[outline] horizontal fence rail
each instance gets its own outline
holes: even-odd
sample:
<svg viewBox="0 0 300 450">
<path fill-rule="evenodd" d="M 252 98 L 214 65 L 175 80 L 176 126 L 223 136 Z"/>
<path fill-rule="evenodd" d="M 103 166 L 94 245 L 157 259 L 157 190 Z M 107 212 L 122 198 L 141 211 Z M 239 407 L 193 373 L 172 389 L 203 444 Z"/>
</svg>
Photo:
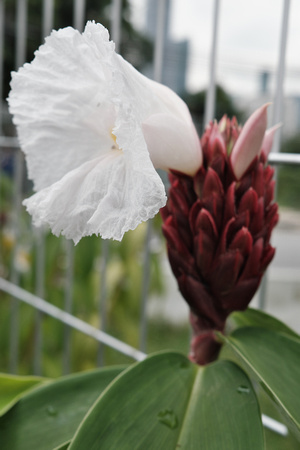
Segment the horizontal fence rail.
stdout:
<svg viewBox="0 0 300 450">
<path fill-rule="evenodd" d="M 33 366 L 35 375 L 42 374 L 43 331 L 42 326 L 45 315 L 52 317 L 64 325 L 63 340 L 63 374 L 71 371 L 71 355 L 72 351 L 71 330 L 76 330 L 92 338 L 99 343 L 97 358 L 97 365 L 104 365 L 104 345 L 139 362 L 146 357 L 147 325 L 147 307 L 149 296 L 151 247 L 153 239 L 153 223 L 148 221 L 143 251 L 141 258 L 143 267 L 140 294 L 139 339 L 139 350 L 107 333 L 108 287 L 108 265 L 112 255 L 111 245 L 109 241 L 101 241 L 100 262 L 98 272 L 99 289 L 96 296 L 99 329 L 72 314 L 74 307 L 73 291 L 74 287 L 74 247 L 72 242 L 64 240 L 64 255 L 66 263 L 64 289 L 63 310 L 46 301 L 47 295 L 45 291 L 46 233 L 43 229 L 39 230 L 32 229 L 32 245 L 36 250 L 36 263 L 32 269 L 35 274 L 35 294 L 19 286 L 20 275 L 12 263 L 10 281 L 0 276 L 0 291 L 9 295 L 11 303 L 10 336 L 9 340 L 10 352 L 9 371 L 17 374 L 19 365 L 20 315 L 19 306 L 21 302 L 31 306 L 36 312 L 34 327 L 34 337 Z M 0 162 L 4 155 L 12 158 L 13 162 L 14 191 L 12 201 L 11 230 L 16 238 L 13 259 L 19 247 L 21 204 L 24 188 L 24 162 L 17 137 L 4 135 L 4 106 L 2 102 L 4 82 L 4 59 L 5 37 L 4 31 L 5 17 L 5 0 L 0 0 Z M 219 30 L 222 17 L 221 12 L 222 0 L 214 0 L 211 30 L 211 50 L 208 70 L 209 78 L 204 115 L 206 124 L 213 119 L 216 105 L 216 84 L 218 77 L 217 63 Z M 283 0 L 280 45 L 278 52 L 278 61 L 276 73 L 276 83 L 273 101 L 274 105 L 272 124 L 282 122 L 287 41 L 289 25 L 290 0 Z M 153 52 L 153 77 L 155 81 L 162 82 L 166 48 L 166 38 L 165 27 L 171 4 L 169 0 L 156 1 L 157 6 L 155 19 L 156 29 Z M 28 27 L 28 0 L 16 0 L 15 35 L 15 53 L 14 64 L 16 70 L 25 62 L 29 34 Z M 276 134 L 272 151 L 269 156 L 269 163 L 275 166 L 289 165 L 300 166 L 300 154 L 279 153 L 282 137 L 282 128 Z M 111 5 L 110 22 L 111 36 L 115 43 L 116 51 L 120 51 L 122 42 L 122 0 L 112 0 Z M 41 12 L 41 43 L 55 26 L 55 0 L 43 0 Z M 74 0 L 72 22 L 74 27 L 82 31 L 85 25 L 88 0 Z M 288 434 L 285 426 L 263 415 L 263 425 L 283 435 Z M 260 295 L 265 296 L 265 283 Z M 265 305 L 262 297 L 260 305 Z"/>
<path fill-rule="evenodd" d="M 271 152 L 268 157 L 269 164 L 274 165 L 290 165 L 288 164 L 296 165 L 300 165 L 300 153 L 289 153 Z M 19 143 L 17 138 L 13 138 L 2 136 L 0 136 L 0 148 L 1 148 L 13 151 L 15 150 L 19 150 Z"/>
<path fill-rule="evenodd" d="M 108 346 L 138 361 L 141 361 L 145 359 L 147 355 L 140 351 L 113 337 L 66 312 L 56 307 L 42 299 L 15 285 L 0 277 L 0 289 L 15 298 L 33 307 L 37 310 L 46 314 L 79 331 L 84 334 L 91 337 L 99 342 Z M 265 427 L 283 436 L 288 436 L 288 430 L 286 426 L 264 414 L 262 414 L 262 422 Z"/>
<path fill-rule="evenodd" d="M 55 306 L 36 296 L 12 283 L 0 277 L 0 289 L 12 296 L 12 297 L 21 301 L 50 316 L 71 327 L 118 351 L 138 361 L 143 360 L 146 356 L 146 354 L 136 349 L 98 329 L 79 319 L 64 310 L 60 309 Z"/>
</svg>

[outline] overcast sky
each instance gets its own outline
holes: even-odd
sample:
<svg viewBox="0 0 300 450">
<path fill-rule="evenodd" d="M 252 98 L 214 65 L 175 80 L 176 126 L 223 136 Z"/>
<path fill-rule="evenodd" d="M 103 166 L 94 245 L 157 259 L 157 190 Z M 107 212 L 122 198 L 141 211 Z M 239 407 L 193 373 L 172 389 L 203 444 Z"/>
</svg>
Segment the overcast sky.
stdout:
<svg viewBox="0 0 300 450">
<path fill-rule="evenodd" d="M 280 41 L 281 21 L 284 0 L 220 0 L 220 9 L 218 43 L 217 81 L 234 94 L 240 94 L 251 95 L 257 91 L 258 86 L 259 72 L 263 70 L 270 70 L 274 73 L 277 64 Z M 201 89 L 206 85 L 208 78 L 208 61 L 211 47 L 212 27 L 214 0 L 172 0 L 170 36 L 175 39 L 190 39 L 190 47 L 188 81 L 188 87 L 194 91 Z M 300 0 L 291 0 L 289 20 L 289 29 L 287 49 L 287 75 L 285 85 L 285 92 L 300 96 Z M 132 0 L 132 7 L 135 21 L 143 26 L 142 20 L 145 15 L 146 5 L 146 0 Z M 273 77 L 270 88 L 274 85 L 275 77 Z"/>
</svg>

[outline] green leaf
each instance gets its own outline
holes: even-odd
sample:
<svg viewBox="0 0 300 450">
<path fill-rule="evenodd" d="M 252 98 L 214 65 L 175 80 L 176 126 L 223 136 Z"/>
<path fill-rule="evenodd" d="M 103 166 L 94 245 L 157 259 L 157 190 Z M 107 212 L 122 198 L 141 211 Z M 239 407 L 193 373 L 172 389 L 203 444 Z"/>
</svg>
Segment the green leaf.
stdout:
<svg viewBox="0 0 300 450">
<path fill-rule="evenodd" d="M 183 449 L 190 450 L 202 448 L 206 450 L 264 450 L 262 425 L 257 400 L 251 384 L 247 376 L 238 366 L 228 361 L 218 361 L 207 366 L 201 367 L 194 365 L 182 355 L 172 352 L 164 352 L 152 356 L 130 368 L 118 377 L 103 393 L 82 423 L 68 450 L 107 450 L 118 449 L 127 450 L 168 450 Z"/>
<path fill-rule="evenodd" d="M 67 450 L 69 447 L 71 441 L 70 440 L 66 442 L 59 446 L 52 450 Z"/>
<path fill-rule="evenodd" d="M 1 450 L 51 450 L 62 445 L 72 438 L 78 426 L 88 410 L 106 387 L 123 369 L 123 367 L 112 367 L 64 377 L 56 381 L 40 387 L 21 398 L 19 402 L 3 416 L 0 419 L 0 434 Z"/>
<path fill-rule="evenodd" d="M 32 377 L 27 377 L 19 376 L 4 374 L 0 374 L 0 417 L 4 414 L 26 393 L 31 390 L 37 387 L 39 384 L 47 382 L 48 380 L 44 378 L 31 376 Z"/>
<path fill-rule="evenodd" d="M 285 324 L 274 317 L 269 315 L 262 311 L 250 308 L 249 308 L 242 312 L 235 312 L 231 314 L 228 320 L 228 324 L 229 328 L 234 329 L 249 326 L 259 327 L 273 331 L 282 333 L 300 340 L 300 336 L 294 331 Z"/>
<path fill-rule="evenodd" d="M 262 386 L 277 403 L 296 430 L 300 431 L 300 343 L 298 339 L 281 333 L 277 333 L 273 331 L 254 327 L 237 328 L 230 336 L 223 338 L 231 348 L 243 361 L 258 380 Z"/>
</svg>

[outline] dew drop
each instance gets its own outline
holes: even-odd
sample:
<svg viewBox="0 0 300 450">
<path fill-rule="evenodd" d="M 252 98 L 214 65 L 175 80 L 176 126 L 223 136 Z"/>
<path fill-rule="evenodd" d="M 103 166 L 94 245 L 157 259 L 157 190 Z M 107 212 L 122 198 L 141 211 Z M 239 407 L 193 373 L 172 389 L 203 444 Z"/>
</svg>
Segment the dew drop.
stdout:
<svg viewBox="0 0 300 450">
<path fill-rule="evenodd" d="M 46 411 L 49 416 L 53 416 L 53 417 L 57 415 L 58 413 L 57 409 L 55 408 L 51 405 L 49 405 L 46 410 Z"/>
<path fill-rule="evenodd" d="M 173 410 L 169 409 L 166 409 L 159 412 L 157 417 L 159 421 L 160 422 L 165 425 L 172 429 L 175 429 L 178 425 L 178 420 L 176 415 Z"/>
<path fill-rule="evenodd" d="M 250 388 L 246 386 L 242 385 L 241 385 L 237 388 L 237 392 L 243 394 L 249 394 L 250 392 Z"/>
</svg>

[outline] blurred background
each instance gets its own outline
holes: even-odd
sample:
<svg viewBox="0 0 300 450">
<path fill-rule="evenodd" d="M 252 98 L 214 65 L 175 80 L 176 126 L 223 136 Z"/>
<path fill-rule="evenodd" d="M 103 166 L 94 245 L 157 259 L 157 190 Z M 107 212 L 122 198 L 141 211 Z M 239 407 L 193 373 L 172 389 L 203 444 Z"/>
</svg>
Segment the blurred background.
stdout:
<svg viewBox="0 0 300 450">
<path fill-rule="evenodd" d="M 214 117 L 219 120 L 223 115 L 236 116 L 241 123 L 261 104 L 278 99 L 278 84 L 283 94 L 280 103 L 281 133 L 277 148 L 281 153 L 300 154 L 300 3 L 296 1 L 274 0 L 243 2 L 236 0 L 130 0 L 117 1 L 103 0 L 0 0 L 0 192 L 0 277 L 30 292 L 90 324 L 147 353 L 171 347 L 187 354 L 189 343 L 188 309 L 179 294 L 168 264 L 159 215 L 150 224 L 142 224 L 134 232 L 128 232 L 121 243 L 103 241 L 95 236 L 83 239 L 76 247 L 62 238 L 56 238 L 46 230 L 38 231 L 32 228 L 31 221 L 20 202 L 31 193 L 31 184 L 27 179 L 24 161 L 15 138 L 16 134 L 5 101 L 9 91 L 10 72 L 33 59 L 35 51 L 52 28 L 56 29 L 70 25 L 82 30 L 86 20 L 94 20 L 108 27 L 120 53 L 139 70 L 171 87 L 187 102 L 199 133 L 203 131 L 208 99 L 213 94 Z M 130 358 L 114 350 L 23 303 L 7 292 L 0 285 L 0 371 L 51 376 L 92 368 L 97 365 L 130 362 Z M 280 207 L 280 222 L 273 236 L 273 243 L 277 248 L 276 256 L 270 267 L 261 291 L 253 301 L 252 306 L 262 307 L 300 332 L 300 165 L 284 164 L 277 168 L 277 197 Z M 282 83 L 277 80 L 284 39 L 282 32 L 283 14 L 287 14 L 286 52 Z M 270 125 L 277 114 L 273 105 L 270 109 Z"/>
</svg>

